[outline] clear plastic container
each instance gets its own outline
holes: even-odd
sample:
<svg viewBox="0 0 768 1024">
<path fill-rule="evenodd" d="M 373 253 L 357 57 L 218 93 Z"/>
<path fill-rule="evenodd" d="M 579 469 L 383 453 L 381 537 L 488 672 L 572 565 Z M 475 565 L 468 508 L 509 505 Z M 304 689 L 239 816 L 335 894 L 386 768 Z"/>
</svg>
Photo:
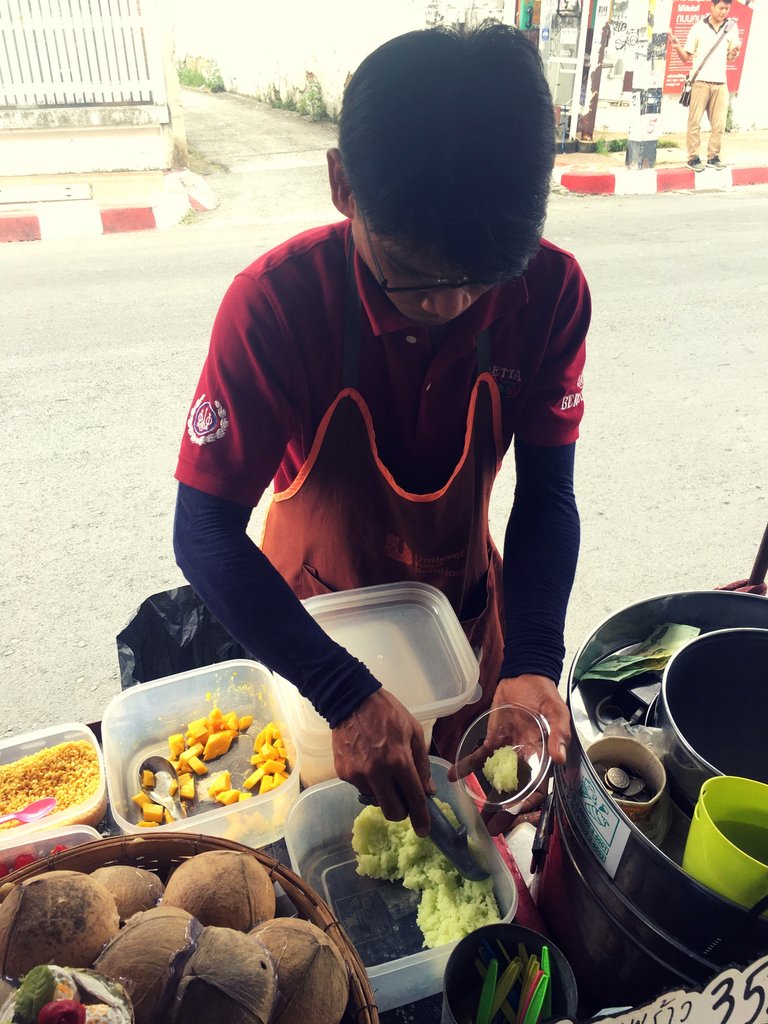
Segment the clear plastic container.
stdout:
<svg viewBox="0 0 768 1024">
<path fill-rule="evenodd" d="M 96 791 L 87 799 L 70 807 L 57 810 L 45 817 L 29 823 L 16 825 L 9 829 L 0 829 L 0 839 L 22 836 L 72 825 L 86 825 L 94 827 L 103 819 L 107 808 L 107 794 L 104 759 L 95 734 L 86 724 L 71 722 L 31 732 L 20 734 L 0 744 L 0 766 L 8 765 L 22 758 L 66 742 L 88 741 L 94 749 L 97 756 L 99 772 L 99 781 Z M 30 800 L 55 795 L 50 793 L 36 792 L 30 795 Z"/>
<path fill-rule="evenodd" d="M 384 687 L 398 698 L 422 725 L 428 747 L 435 720 L 452 714 L 479 697 L 479 665 L 452 606 L 443 593 L 430 585 L 417 583 L 394 583 L 311 597 L 303 602 L 307 610 L 333 639 L 365 664 Z M 286 696 L 286 710 L 302 760 L 301 781 L 308 786 L 336 777 L 333 764 L 331 731 L 327 723 L 291 683 L 279 679 Z"/>
<path fill-rule="evenodd" d="M 423 936 L 415 921 L 420 894 L 406 890 L 401 884 L 359 876 L 351 843 L 353 822 L 362 809 L 356 788 L 338 779 L 317 784 L 304 792 L 291 809 L 286 826 L 285 840 L 293 869 L 327 902 L 356 947 L 371 981 L 380 1012 L 422 999 L 441 991 L 445 967 L 456 942 L 429 949 L 423 948 Z M 450 804 L 480 852 L 479 857 L 491 874 L 495 896 L 503 922 L 511 922 L 517 910 L 518 894 L 515 884 L 468 794 L 447 780 L 448 763 L 433 756 L 430 760 L 438 798 Z"/>
<path fill-rule="evenodd" d="M 509 813 L 518 813 L 526 799 L 532 795 L 545 780 L 551 767 L 551 760 L 548 750 L 549 725 L 543 717 L 523 705 L 507 704 L 485 712 L 472 722 L 465 732 L 457 748 L 455 768 L 459 782 L 481 812 L 505 811 Z M 482 770 L 489 757 L 498 750 L 512 750 L 516 756 L 517 784 L 512 790 L 495 789 Z M 494 716 L 501 725 L 491 739 L 487 739 L 489 723 Z"/>
<path fill-rule="evenodd" d="M 17 835 L 0 838 L 0 869 L 9 872 L 13 870 L 16 857 L 23 856 L 38 859 L 51 855 L 57 847 L 62 846 L 68 850 L 102 838 L 99 832 L 91 826 L 76 825 L 34 834 L 21 841 Z"/>
<path fill-rule="evenodd" d="M 278 725 L 286 746 L 290 777 L 274 790 L 225 807 L 212 800 L 201 801 L 196 812 L 179 821 L 158 826 L 151 831 L 190 832 L 226 838 L 255 848 L 282 838 L 287 811 L 300 792 L 300 761 L 285 714 L 282 698 L 273 676 L 264 666 L 250 660 L 231 660 L 126 689 L 108 704 L 102 720 L 102 735 L 110 806 L 116 825 L 125 833 L 146 833 L 131 797 L 140 790 L 138 768 L 144 758 L 151 755 L 168 756 L 168 735 L 185 731 L 189 721 L 205 716 L 217 705 L 224 712 L 235 710 L 239 716 L 253 714 L 253 723 L 235 742 L 229 753 L 206 764 L 210 773 L 230 768 L 234 785 L 240 788 L 247 774 L 254 770 L 250 765 L 254 736 L 273 719 Z"/>
</svg>

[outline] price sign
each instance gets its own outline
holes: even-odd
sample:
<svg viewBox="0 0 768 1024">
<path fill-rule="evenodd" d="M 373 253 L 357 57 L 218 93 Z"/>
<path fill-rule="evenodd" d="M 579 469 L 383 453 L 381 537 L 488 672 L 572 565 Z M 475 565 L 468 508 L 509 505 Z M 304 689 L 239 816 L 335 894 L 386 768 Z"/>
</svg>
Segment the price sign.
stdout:
<svg viewBox="0 0 768 1024">
<path fill-rule="evenodd" d="M 672 991 L 641 1007 L 619 1012 L 615 1015 L 591 1019 L 602 1024 L 768 1024 L 768 955 L 765 955 L 746 968 L 730 967 L 714 978 L 700 991 Z M 561 1020 L 557 1024 L 575 1024 L 569 1020 Z"/>
</svg>

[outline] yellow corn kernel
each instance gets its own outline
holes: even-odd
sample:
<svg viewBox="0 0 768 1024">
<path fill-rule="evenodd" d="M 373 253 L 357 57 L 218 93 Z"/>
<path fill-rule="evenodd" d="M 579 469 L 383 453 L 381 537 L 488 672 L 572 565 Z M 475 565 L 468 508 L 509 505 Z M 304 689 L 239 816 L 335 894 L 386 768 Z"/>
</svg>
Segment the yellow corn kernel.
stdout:
<svg viewBox="0 0 768 1024">
<path fill-rule="evenodd" d="M 155 822 L 157 824 L 163 823 L 164 809 L 162 806 L 153 803 L 143 806 L 143 817 L 145 821 Z"/>
<path fill-rule="evenodd" d="M 188 763 L 189 765 L 197 775 L 203 775 L 208 773 L 208 767 L 201 761 L 199 757 L 195 755 L 188 759 Z"/>
<path fill-rule="evenodd" d="M 253 715 L 243 715 L 238 720 L 238 729 L 241 733 L 245 731 L 250 727 L 253 722 Z"/>
<path fill-rule="evenodd" d="M 253 788 L 264 778 L 265 774 L 263 768 L 259 768 L 248 777 L 243 784 L 244 788 L 248 790 Z"/>
</svg>

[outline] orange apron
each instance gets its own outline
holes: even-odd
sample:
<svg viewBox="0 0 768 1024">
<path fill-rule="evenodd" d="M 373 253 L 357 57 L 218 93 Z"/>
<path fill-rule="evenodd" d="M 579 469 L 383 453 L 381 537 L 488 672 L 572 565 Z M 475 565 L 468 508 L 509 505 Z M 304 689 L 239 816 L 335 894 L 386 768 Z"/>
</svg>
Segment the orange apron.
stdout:
<svg viewBox="0 0 768 1024">
<path fill-rule="evenodd" d="M 431 583 L 447 595 L 480 662 L 481 701 L 435 723 L 433 742 L 440 755 L 451 760 L 466 725 L 490 705 L 501 665 L 503 649 L 501 559 L 488 530 L 490 492 L 503 455 L 499 390 L 490 372 L 488 331 L 478 337 L 478 375 L 470 397 L 463 453 L 445 486 L 430 494 L 415 494 L 402 489 L 377 454 L 374 425 L 367 404 L 356 388 L 361 342 L 361 305 L 355 280 L 351 245 L 348 261 L 342 389 L 322 418 L 306 461 L 290 487 L 274 496 L 264 524 L 262 549 L 300 599 L 324 593 L 400 581 Z"/>
</svg>

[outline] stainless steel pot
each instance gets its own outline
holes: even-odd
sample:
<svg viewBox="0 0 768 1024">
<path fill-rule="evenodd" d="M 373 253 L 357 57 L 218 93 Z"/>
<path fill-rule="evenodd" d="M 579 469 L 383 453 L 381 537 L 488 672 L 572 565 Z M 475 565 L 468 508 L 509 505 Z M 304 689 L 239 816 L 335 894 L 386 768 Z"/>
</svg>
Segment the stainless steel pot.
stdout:
<svg viewBox="0 0 768 1024">
<path fill-rule="evenodd" d="M 655 724 L 665 731 L 667 750 L 665 764 L 671 791 L 678 804 L 690 813 L 696 804 L 702 783 L 715 775 L 734 775 L 768 783 L 768 755 L 765 738 L 768 715 L 768 628 L 729 628 L 704 633 L 681 648 L 670 660 L 663 674 L 661 691 L 655 712 Z"/>
</svg>

